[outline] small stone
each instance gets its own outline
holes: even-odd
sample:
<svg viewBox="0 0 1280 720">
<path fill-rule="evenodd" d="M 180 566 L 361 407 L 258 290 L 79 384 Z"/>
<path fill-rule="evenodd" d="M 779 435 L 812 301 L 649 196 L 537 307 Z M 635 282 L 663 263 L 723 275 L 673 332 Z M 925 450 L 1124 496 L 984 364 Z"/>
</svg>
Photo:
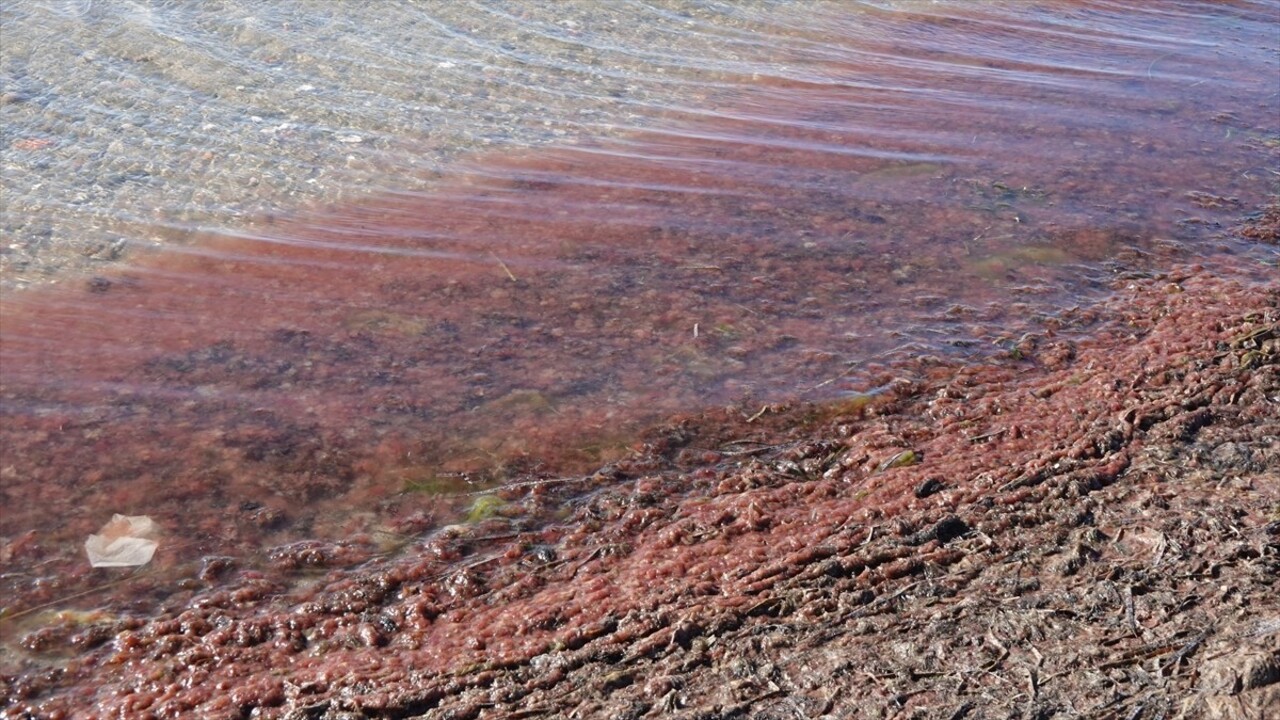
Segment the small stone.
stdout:
<svg viewBox="0 0 1280 720">
<path fill-rule="evenodd" d="M 944 485 L 941 480 L 935 477 L 931 477 L 922 482 L 915 490 L 915 496 L 922 499 L 938 492 L 943 489 Z"/>
<path fill-rule="evenodd" d="M 968 525 L 961 519 L 955 516 L 948 516 L 937 523 L 933 530 L 933 534 L 939 543 L 946 543 L 967 533 L 970 529 Z"/>
</svg>

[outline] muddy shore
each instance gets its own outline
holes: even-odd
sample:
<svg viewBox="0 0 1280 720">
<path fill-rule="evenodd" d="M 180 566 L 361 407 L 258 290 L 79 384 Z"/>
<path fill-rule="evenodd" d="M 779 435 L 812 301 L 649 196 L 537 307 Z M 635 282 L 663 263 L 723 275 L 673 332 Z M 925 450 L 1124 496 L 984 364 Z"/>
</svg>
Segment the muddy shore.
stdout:
<svg viewBox="0 0 1280 720">
<path fill-rule="evenodd" d="M 400 552 L 349 566 L 361 543 L 315 543 L 277 560 L 299 580 L 291 587 L 210 557 L 198 578 L 187 578 L 182 603 L 149 617 L 87 612 L 50 613 L 21 643 L 37 657 L 0 680 L 6 718 L 135 717 L 336 718 L 727 717 L 1267 717 L 1280 711 L 1280 336 L 1280 289 L 1260 279 L 1257 259 L 1117 280 L 1111 299 L 1048 324 L 993 362 L 973 365 L 919 356 L 885 373 L 881 390 L 833 404 L 731 408 L 672 420 L 648 432 L 631 454 L 586 476 L 525 478 L 475 504 L 471 522 L 434 532 Z M 1273 206 L 1236 234 L 1274 244 L 1280 214 Z M 3 549 L 7 562 L 24 550 L 12 541 Z"/>
</svg>

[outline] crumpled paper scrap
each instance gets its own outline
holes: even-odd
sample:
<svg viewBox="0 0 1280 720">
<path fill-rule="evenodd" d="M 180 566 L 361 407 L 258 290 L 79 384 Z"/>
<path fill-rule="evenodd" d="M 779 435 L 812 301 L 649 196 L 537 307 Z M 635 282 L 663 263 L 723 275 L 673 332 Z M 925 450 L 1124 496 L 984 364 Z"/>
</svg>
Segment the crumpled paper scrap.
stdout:
<svg viewBox="0 0 1280 720">
<path fill-rule="evenodd" d="M 112 519 L 101 528 L 97 534 L 90 535 L 84 544 L 92 567 L 130 567 L 144 565 L 151 560 L 159 544 L 154 538 L 159 532 L 159 528 L 148 516 L 127 516 L 115 513 Z"/>
</svg>

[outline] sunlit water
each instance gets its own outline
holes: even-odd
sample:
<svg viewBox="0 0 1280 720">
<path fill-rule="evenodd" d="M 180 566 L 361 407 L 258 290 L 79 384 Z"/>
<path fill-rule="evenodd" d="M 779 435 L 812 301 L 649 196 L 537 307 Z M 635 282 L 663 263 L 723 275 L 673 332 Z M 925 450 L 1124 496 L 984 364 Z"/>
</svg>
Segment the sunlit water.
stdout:
<svg viewBox="0 0 1280 720">
<path fill-rule="evenodd" d="M 508 2 L 423 2 L 335 3 L 319 0 L 273 3 L 220 0 L 196 3 L 70 0 L 37 2 L 18 0 L 0 6 L 6 201 L 3 285 L 56 281 L 55 268 L 68 264 L 91 269 L 138 246 L 170 241 L 195 227 L 240 224 L 266 210 L 292 209 L 374 191 L 416 189 L 461 153 L 487 147 L 514 148 L 628 128 L 669 110 L 698 107 L 703 98 L 741 87 L 745 79 L 774 70 L 792 32 L 774 21 L 790 9 L 758 3 Z"/>
<path fill-rule="evenodd" d="M 389 530 L 423 532 L 456 518 L 434 491 L 468 489 L 530 473 L 580 470 L 613 458 L 645 421 L 730 403 L 749 414 L 771 400 L 828 398 L 881 383 L 903 357 L 988 358 L 1015 346 L 1022 333 L 1071 328 L 1074 307 L 1102 295 L 1117 280 L 1184 260 L 1256 252 L 1222 231 L 1275 188 L 1279 98 L 1277 2 L 1222 3 L 643 3 L 519 4 L 495 3 L 258 4 L 18 3 L 4 7 L 5 289 L 1 359 L 4 601 L 16 612 L 116 577 L 87 569 L 79 543 L 115 512 L 152 515 L 171 534 L 154 564 L 180 578 L 206 555 L 233 555 L 251 567 L 286 542 Z M 106 602 L 107 590 L 75 602 Z"/>
</svg>

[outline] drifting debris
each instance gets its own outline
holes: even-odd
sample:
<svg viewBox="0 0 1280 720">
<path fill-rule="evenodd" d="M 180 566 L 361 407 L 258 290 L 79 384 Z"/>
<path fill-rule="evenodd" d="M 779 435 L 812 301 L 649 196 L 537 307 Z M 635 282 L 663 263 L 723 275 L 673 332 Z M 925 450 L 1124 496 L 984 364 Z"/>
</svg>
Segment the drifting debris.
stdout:
<svg viewBox="0 0 1280 720">
<path fill-rule="evenodd" d="M 92 567 L 131 567 L 144 565 L 151 560 L 158 545 L 154 538 L 160 528 L 147 516 L 127 516 L 115 514 L 111 520 L 100 529 L 98 534 L 90 535 L 84 544 Z"/>
</svg>

